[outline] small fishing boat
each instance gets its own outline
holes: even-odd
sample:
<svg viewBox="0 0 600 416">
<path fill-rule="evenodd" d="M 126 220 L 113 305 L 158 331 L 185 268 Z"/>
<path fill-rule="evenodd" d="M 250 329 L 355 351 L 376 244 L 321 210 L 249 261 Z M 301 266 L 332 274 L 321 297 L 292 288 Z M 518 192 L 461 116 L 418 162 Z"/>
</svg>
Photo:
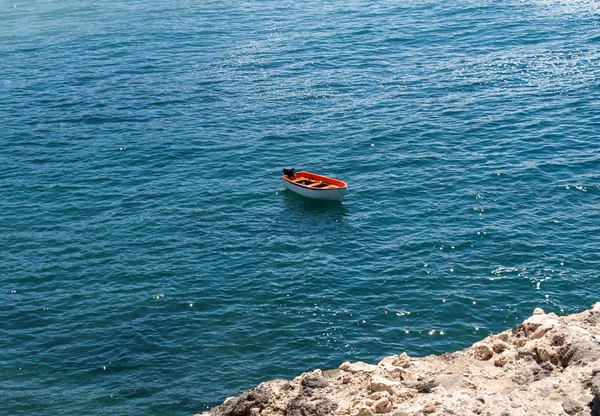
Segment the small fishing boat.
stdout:
<svg viewBox="0 0 600 416">
<path fill-rule="evenodd" d="M 288 189 L 303 196 L 315 199 L 339 201 L 342 199 L 347 189 L 347 184 L 342 181 L 305 171 L 297 172 L 293 169 L 283 169 L 284 175 L 281 177 L 283 185 Z"/>
</svg>

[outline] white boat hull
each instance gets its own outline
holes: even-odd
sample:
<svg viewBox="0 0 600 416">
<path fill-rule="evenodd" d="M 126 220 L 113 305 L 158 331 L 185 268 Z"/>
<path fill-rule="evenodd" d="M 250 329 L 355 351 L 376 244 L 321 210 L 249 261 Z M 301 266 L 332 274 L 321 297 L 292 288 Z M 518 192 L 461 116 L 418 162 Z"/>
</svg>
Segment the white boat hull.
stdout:
<svg viewBox="0 0 600 416">
<path fill-rule="evenodd" d="M 341 201 L 346 191 L 346 188 L 326 189 L 308 189 L 305 187 L 298 186 L 283 179 L 282 180 L 283 185 L 288 189 L 298 194 L 309 198 L 322 200 Z"/>
</svg>

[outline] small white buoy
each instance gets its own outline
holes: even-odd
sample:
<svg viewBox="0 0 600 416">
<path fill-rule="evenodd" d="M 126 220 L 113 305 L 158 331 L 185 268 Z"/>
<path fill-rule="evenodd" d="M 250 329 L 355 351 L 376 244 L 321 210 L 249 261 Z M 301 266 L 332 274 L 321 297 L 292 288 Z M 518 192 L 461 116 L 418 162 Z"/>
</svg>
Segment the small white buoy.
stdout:
<svg viewBox="0 0 600 416">
<path fill-rule="evenodd" d="M 371 147 L 374 147 L 374 144 L 371 144 Z"/>
</svg>

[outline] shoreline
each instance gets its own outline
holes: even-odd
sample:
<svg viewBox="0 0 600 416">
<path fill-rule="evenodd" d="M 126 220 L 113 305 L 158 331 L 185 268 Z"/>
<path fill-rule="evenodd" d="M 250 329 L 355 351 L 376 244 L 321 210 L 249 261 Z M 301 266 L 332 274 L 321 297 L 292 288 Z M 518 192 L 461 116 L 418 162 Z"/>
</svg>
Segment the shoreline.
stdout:
<svg viewBox="0 0 600 416">
<path fill-rule="evenodd" d="M 510 416 L 551 415 L 600 416 L 600 301 L 590 309 L 580 313 L 560 317 L 537 308 L 532 315 L 518 326 L 488 337 L 461 351 L 417 358 L 411 357 L 404 353 L 383 358 L 378 364 L 344 362 L 338 369 L 313 371 L 301 374 L 292 380 L 274 380 L 266 382 L 236 397 L 226 399 L 222 404 L 199 416 L 374 416 L 379 415 L 402 416 L 442 415 L 477 416 Z"/>
</svg>

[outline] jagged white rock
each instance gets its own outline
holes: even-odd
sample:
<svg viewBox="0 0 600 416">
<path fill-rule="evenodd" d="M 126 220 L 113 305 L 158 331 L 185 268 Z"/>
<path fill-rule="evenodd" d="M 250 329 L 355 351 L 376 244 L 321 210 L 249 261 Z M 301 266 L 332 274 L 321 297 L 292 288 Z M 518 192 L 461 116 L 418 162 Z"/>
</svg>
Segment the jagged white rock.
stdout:
<svg viewBox="0 0 600 416">
<path fill-rule="evenodd" d="M 394 394 L 394 387 L 401 386 L 401 382 L 394 381 L 381 377 L 373 377 L 370 382 L 368 388 L 373 391 L 376 392 L 386 391 L 390 394 Z"/>
<path fill-rule="evenodd" d="M 317 370 L 298 376 L 291 381 L 279 380 L 263 383 L 255 388 L 212 409 L 206 416 L 419 416 L 430 414 L 470 416 L 494 415 L 513 416 L 573 415 L 578 416 L 600 415 L 600 301 L 590 310 L 578 314 L 560 317 L 553 313 L 547 314 L 539 308 L 519 326 L 486 338 L 467 349 L 449 354 L 416 358 L 402 354 L 384 358 L 376 365 L 359 362 L 342 364 L 338 369 L 326 371 Z"/>
<path fill-rule="evenodd" d="M 357 373 L 362 372 L 371 373 L 377 370 L 377 365 L 368 364 L 363 362 L 349 363 L 351 362 L 345 362 L 339 366 L 340 369 L 351 373 Z"/>
</svg>

